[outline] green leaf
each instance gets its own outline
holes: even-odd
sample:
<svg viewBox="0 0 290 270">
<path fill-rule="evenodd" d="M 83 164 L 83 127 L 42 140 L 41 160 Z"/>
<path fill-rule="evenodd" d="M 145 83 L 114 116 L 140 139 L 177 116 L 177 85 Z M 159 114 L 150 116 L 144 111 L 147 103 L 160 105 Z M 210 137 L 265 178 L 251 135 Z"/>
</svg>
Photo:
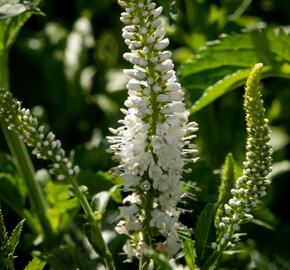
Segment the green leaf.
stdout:
<svg viewBox="0 0 290 270">
<path fill-rule="evenodd" d="M 200 260 L 202 260 L 205 254 L 205 250 L 207 245 L 209 236 L 213 221 L 214 221 L 214 217 L 216 210 L 216 206 L 210 203 L 205 206 L 205 207 L 199 216 L 197 220 L 196 228 L 195 229 L 194 234 L 196 242 L 196 246 L 197 256 Z"/>
<path fill-rule="evenodd" d="M 59 269 L 68 270 L 72 269 L 87 270 L 96 269 L 96 259 L 90 258 L 89 254 L 90 254 L 87 249 L 87 246 L 85 247 L 81 244 L 82 242 L 77 245 L 72 245 L 70 242 L 70 245 L 66 245 L 62 244 L 59 248 L 55 250 L 52 256 L 48 256 L 48 262 L 51 269 Z"/>
<path fill-rule="evenodd" d="M 254 210 L 253 213 L 254 218 L 251 222 L 255 224 L 270 230 L 274 230 L 278 223 L 277 219 L 273 213 L 267 208 L 264 206 L 265 207 L 260 207 Z"/>
<path fill-rule="evenodd" d="M 47 199 L 51 207 L 48 210 L 47 215 L 54 231 L 58 233 L 63 232 L 69 227 L 73 219 L 77 213 L 80 206 L 76 198 L 69 198 L 69 189 L 67 184 L 60 182 L 56 182 L 48 181 L 46 187 L 46 193 Z"/>
<path fill-rule="evenodd" d="M 47 263 L 47 262 L 44 261 L 37 257 L 33 257 L 33 258 L 29 263 L 24 269 L 25 270 L 40 270 L 44 269 L 44 268 Z"/>
<path fill-rule="evenodd" d="M 168 260 L 163 254 L 160 254 L 155 251 L 151 249 L 147 251 L 146 252 L 146 256 L 150 257 L 154 262 L 157 267 L 159 267 L 155 269 L 166 270 L 172 270 L 171 266 L 169 265 Z"/>
<path fill-rule="evenodd" d="M 194 57 L 187 63 L 182 66 L 180 70 L 180 77 L 184 87 L 188 89 L 189 97 L 194 103 L 191 109 L 191 113 L 195 113 L 221 96 L 230 91 L 242 85 L 250 72 L 250 68 L 257 62 L 261 62 L 265 64 L 262 75 L 263 78 L 270 77 L 283 77 L 290 78 L 290 37 L 288 28 L 279 27 L 240 33 L 221 37 L 221 39 L 208 43 L 208 47 L 201 50 L 199 54 Z M 204 90 L 203 94 L 200 98 L 196 97 L 196 93 L 202 90 Z"/>
<path fill-rule="evenodd" d="M 7 233 L 5 225 L 3 216 L 2 211 L 0 206 L 0 244 L 1 246 L 3 242 L 6 241 L 7 237 Z"/>
<path fill-rule="evenodd" d="M 229 153 L 226 158 L 225 163 L 223 167 L 223 172 L 221 178 L 221 183 L 219 188 L 218 207 L 215 218 L 215 224 L 216 230 L 219 230 L 219 225 L 221 217 L 224 215 L 224 205 L 231 197 L 231 190 L 234 186 L 235 182 L 235 162 L 232 154 L 230 153 Z"/>
<path fill-rule="evenodd" d="M 182 228 L 182 232 L 181 233 L 179 229 L 178 231 L 179 235 L 182 241 L 182 246 L 185 258 L 187 265 L 191 270 L 193 270 L 197 269 L 196 262 L 196 253 L 193 240 L 191 239 L 191 235 L 190 231 L 186 228 Z"/>
<path fill-rule="evenodd" d="M 21 28 L 24 24 L 30 17 L 31 15 L 36 13 L 38 14 L 42 14 L 37 7 L 41 0 L 27 1 L 24 3 L 22 3 L 18 0 L 0 0 L 0 53 L 5 53 L 10 48 L 17 36 Z"/>
<path fill-rule="evenodd" d="M 250 73 L 250 69 L 246 69 L 242 70 L 238 70 L 235 72 L 231 74 L 226 76 L 213 85 L 206 88 L 201 98 L 195 102 L 195 103 L 190 110 L 191 113 L 194 113 L 198 111 L 218 98 L 227 92 L 242 85 L 244 81 Z"/>
<path fill-rule="evenodd" d="M 18 245 L 22 230 L 23 226 L 25 220 L 23 220 L 19 222 L 17 226 L 16 226 L 11 234 L 11 235 L 8 240 L 8 242 L 11 248 L 11 255 L 13 256 L 15 250 L 17 246 Z"/>
<path fill-rule="evenodd" d="M 0 258 L 0 265 L 1 269 L 14 269 L 13 262 L 14 256 L 14 252 L 19 242 L 20 237 L 24 221 L 23 219 L 15 228 L 9 238 L 5 227 L 5 226 L 1 208 L 0 206 L 0 251 L 1 249 Z"/>
<path fill-rule="evenodd" d="M 25 201 L 26 189 L 25 191 L 23 185 L 21 182 L 18 176 L 15 176 L 8 173 L 0 173 L 0 199 L 4 201 L 9 207 L 19 215 L 22 216 L 21 213 L 23 212 L 23 208 Z"/>
</svg>

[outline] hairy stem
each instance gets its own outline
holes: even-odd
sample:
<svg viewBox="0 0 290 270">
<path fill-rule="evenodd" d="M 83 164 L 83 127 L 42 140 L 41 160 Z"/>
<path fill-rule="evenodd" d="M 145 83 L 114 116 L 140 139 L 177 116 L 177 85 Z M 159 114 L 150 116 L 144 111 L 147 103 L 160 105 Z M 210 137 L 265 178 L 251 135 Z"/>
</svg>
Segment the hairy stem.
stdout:
<svg viewBox="0 0 290 270">
<path fill-rule="evenodd" d="M 47 206 L 43 195 L 41 191 L 34 178 L 34 169 L 30 158 L 26 148 L 24 144 L 16 133 L 13 131 L 8 130 L 6 126 L 2 120 L 1 122 L 1 126 L 6 140 L 10 150 L 16 162 L 17 167 L 26 185 L 28 192 L 29 201 L 32 207 L 35 211 L 43 228 L 43 232 L 48 244 L 53 238 L 53 232 L 49 221 L 46 216 L 46 212 Z M 8 59 L 8 53 L 9 52 L 5 51 L 0 54 L 0 87 L 7 89 L 9 89 L 9 82 Z"/>
</svg>

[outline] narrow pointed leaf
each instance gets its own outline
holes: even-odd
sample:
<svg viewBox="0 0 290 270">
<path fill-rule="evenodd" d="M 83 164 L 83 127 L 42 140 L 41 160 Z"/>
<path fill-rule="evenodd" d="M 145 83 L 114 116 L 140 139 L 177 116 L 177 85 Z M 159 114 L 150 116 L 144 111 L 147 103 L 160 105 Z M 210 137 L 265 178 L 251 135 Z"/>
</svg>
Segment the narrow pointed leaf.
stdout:
<svg viewBox="0 0 290 270">
<path fill-rule="evenodd" d="M 202 259 L 204 257 L 205 251 L 208 241 L 208 239 L 214 218 L 214 216 L 216 211 L 216 207 L 214 204 L 208 203 L 205 207 L 201 213 L 198 218 L 196 227 L 194 233 L 195 238 L 196 242 L 196 247 L 198 258 Z"/>
<path fill-rule="evenodd" d="M 179 232 L 180 237 L 182 241 L 182 245 L 186 263 L 190 270 L 194 270 L 197 269 L 196 262 L 196 253 L 194 245 L 194 241 L 191 238 L 191 234 L 187 229 L 187 231 L 181 234 Z"/>
<path fill-rule="evenodd" d="M 19 242 L 19 241 L 21 234 L 21 233 L 23 226 L 25 220 L 21 220 L 23 221 L 20 221 L 11 234 L 11 237 L 10 235 L 8 242 L 9 240 L 9 244 L 11 248 L 11 254 L 14 254 L 14 252 Z"/>
<path fill-rule="evenodd" d="M 2 242 L 4 242 L 7 237 L 7 233 L 5 225 L 3 216 L 2 211 L 0 206 L 0 244 L 1 246 Z"/>
</svg>

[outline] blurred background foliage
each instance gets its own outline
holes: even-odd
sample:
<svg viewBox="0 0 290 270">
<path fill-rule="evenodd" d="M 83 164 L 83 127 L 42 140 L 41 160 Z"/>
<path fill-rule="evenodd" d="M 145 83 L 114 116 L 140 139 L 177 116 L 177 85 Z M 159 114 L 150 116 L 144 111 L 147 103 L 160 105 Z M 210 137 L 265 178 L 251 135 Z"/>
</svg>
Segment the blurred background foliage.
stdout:
<svg viewBox="0 0 290 270">
<path fill-rule="evenodd" d="M 63 143 L 66 150 L 72 151 L 76 162 L 84 171 L 80 177 L 79 182 L 88 186 L 90 195 L 111 189 L 116 181 L 105 173 L 114 165 L 109 155 L 105 151 L 108 146 L 105 137 L 108 133 L 108 127 L 116 127 L 118 119 L 122 118 L 120 109 L 127 95 L 125 90 L 126 80 L 121 69 L 129 65 L 121 58 L 126 49 L 121 36 L 122 25 L 119 20 L 120 9 L 115 0 L 74 0 L 69 2 L 52 0 L 45 1 L 41 9 L 46 16 L 33 16 L 21 31 L 10 53 L 10 68 L 11 88 L 15 96 L 23 102 L 24 107 L 32 108 L 33 113 L 49 125 Z M 261 270 L 290 269 L 290 197 L 288 193 L 290 189 L 290 145 L 289 141 L 290 127 L 290 81 L 284 78 L 268 78 L 263 81 L 265 102 L 272 129 L 272 141 L 274 148 L 274 163 L 272 177 L 273 181 L 263 207 L 257 210 L 256 217 L 253 223 L 242 227 L 247 234 L 239 251 L 231 256 L 224 256 L 220 269 L 256 269 Z M 210 41 L 215 40 L 222 34 L 241 33 L 245 28 L 250 29 L 290 24 L 290 2 L 286 0 L 179 0 L 175 1 L 158 0 L 165 7 L 164 20 L 170 39 L 177 71 L 190 58 Z M 207 202 L 217 202 L 221 168 L 228 151 L 232 152 L 237 162 L 237 175 L 241 171 L 245 142 L 245 127 L 243 107 L 243 90 L 241 86 L 235 91 L 230 92 L 191 116 L 200 126 L 197 142 L 200 153 L 200 160 L 193 169 L 193 174 L 186 176 L 186 181 L 195 182 L 200 190 L 196 194 L 197 201 L 186 200 L 183 206 L 194 211 L 182 215 L 182 220 L 187 226 L 194 228 L 196 217 Z M 49 264 L 56 269 L 94 269 L 90 258 L 97 260 L 94 254 L 87 255 L 80 249 L 89 250 L 76 224 L 82 223 L 81 218 L 76 219 L 75 224 L 70 224 L 72 216 L 78 212 L 77 202 L 66 203 L 67 187 L 47 181 L 47 173 L 40 169 L 45 165 L 36 160 L 39 180 L 45 187 L 51 206 L 61 212 L 63 208 L 69 213 L 62 224 L 54 224 L 64 229 L 70 226 L 72 246 L 60 246 L 49 260 Z M 8 181 L 9 175 L 16 173 L 9 156 L 5 154 L 7 147 L 1 136 L 1 171 L 5 173 L 0 175 L 1 180 L 0 196 L 3 201 L 3 209 L 7 227 L 12 229 L 19 220 L 17 211 L 9 201 L 9 195 L 1 190 L 6 190 L 3 185 L 17 186 L 17 176 Z M 120 269 L 128 267 L 119 263 L 126 258 L 120 254 L 124 237 L 114 237 L 112 219 L 117 216 L 117 207 L 121 200 L 119 190 L 110 190 L 111 199 L 108 203 L 104 221 L 108 241 L 115 238 L 110 243 Z M 29 232 L 25 223 L 23 240 L 16 253 L 21 257 L 15 261 L 19 270 L 27 263 L 29 254 L 38 249 L 37 240 Z M 192 105 L 199 97 L 203 89 L 197 90 L 185 88 L 188 106 Z M 19 205 L 27 203 L 22 201 L 27 191 L 21 185 L 16 189 L 10 189 L 15 200 L 19 200 Z"/>
</svg>

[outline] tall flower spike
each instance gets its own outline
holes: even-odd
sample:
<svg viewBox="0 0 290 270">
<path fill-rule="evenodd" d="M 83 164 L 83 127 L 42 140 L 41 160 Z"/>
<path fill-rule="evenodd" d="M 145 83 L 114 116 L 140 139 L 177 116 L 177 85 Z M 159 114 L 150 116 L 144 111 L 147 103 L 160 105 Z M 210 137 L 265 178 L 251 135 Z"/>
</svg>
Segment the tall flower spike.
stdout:
<svg viewBox="0 0 290 270">
<path fill-rule="evenodd" d="M 129 95 L 125 103 L 126 109 L 121 110 L 125 115 L 124 120 L 120 121 L 124 126 L 110 130 L 115 135 L 108 138 L 111 150 L 120 164 L 115 170 L 124 178 L 124 187 L 126 191 L 133 191 L 132 195 L 124 199 L 125 203 L 130 202 L 130 206 L 121 207 L 121 217 L 125 216 L 126 222 L 123 220 L 118 223 L 117 230 L 122 233 L 143 231 L 144 243 L 140 240 L 141 247 L 156 245 L 160 251 L 172 257 L 179 249 L 179 240 L 176 229 L 179 212 L 176 207 L 181 195 L 181 185 L 180 180 L 187 164 L 196 161 L 196 146 L 190 142 L 195 137 L 194 133 L 197 129 L 197 123 L 188 121 L 188 113 L 183 102 L 184 94 L 179 83 L 177 83 L 170 51 L 165 50 L 170 41 L 165 37 L 165 31 L 161 26 L 160 16 L 163 8 L 148 0 L 129 0 L 118 2 L 126 10 L 121 15 L 121 20 L 125 25 L 122 36 L 131 51 L 124 54 L 124 58 L 133 65 L 133 69 L 127 69 L 123 71 L 130 79 L 127 85 Z M 157 244 L 155 239 L 157 235 L 163 235 L 166 240 Z"/>
<path fill-rule="evenodd" d="M 260 198 L 266 195 L 266 189 L 270 182 L 267 176 L 271 171 L 272 157 L 271 159 L 272 149 L 269 143 L 270 138 L 269 134 L 268 119 L 265 118 L 265 111 L 262 98 L 260 79 L 263 64 L 259 63 L 254 66 L 247 80 L 245 89 L 244 106 L 246 113 L 247 137 L 245 162 L 243 164 L 243 175 L 236 180 L 235 187 L 231 190 L 232 198 L 224 206 L 225 216 L 221 218 L 219 225 L 221 232 L 217 243 L 213 243 L 213 247 L 222 250 L 235 244 L 239 239 L 240 224 L 248 221 L 253 218 L 250 213 L 258 204 Z"/>
<path fill-rule="evenodd" d="M 44 126 L 40 125 L 36 117 L 32 116 L 30 110 L 21 108 L 21 102 L 20 102 L 13 98 L 11 93 L 3 89 L 0 89 L 0 117 L 3 118 L 9 130 L 14 130 L 24 141 L 29 146 L 33 148 L 32 153 L 38 158 L 51 161 L 52 163 L 50 172 L 57 176 L 58 180 L 62 180 L 68 176 L 75 176 L 79 171 L 79 167 L 73 165 L 69 159 L 65 157 L 65 151 L 62 149 L 60 141 L 55 139 L 55 135 L 51 132 L 46 131 Z"/>
</svg>

